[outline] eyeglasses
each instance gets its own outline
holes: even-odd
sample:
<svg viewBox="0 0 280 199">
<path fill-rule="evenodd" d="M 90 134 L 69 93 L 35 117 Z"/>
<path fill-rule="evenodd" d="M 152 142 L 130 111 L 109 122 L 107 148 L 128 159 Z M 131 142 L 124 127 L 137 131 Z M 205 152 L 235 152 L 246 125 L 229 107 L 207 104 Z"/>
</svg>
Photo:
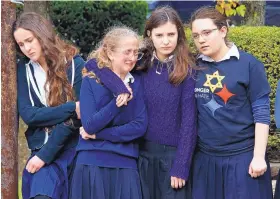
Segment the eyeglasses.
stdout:
<svg viewBox="0 0 280 199">
<path fill-rule="evenodd" d="M 137 50 L 127 49 L 129 50 L 123 50 L 118 52 L 121 52 L 125 57 L 130 58 L 133 56 L 135 58 L 136 56 L 137 60 L 139 60 L 143 57 L 144 53 L 140 52 Z"/>
<path fill-rule="evenodd" d="M 213 31 L 218 30 L 216 27 L 215 29 L 211 29 L 202 31 L 203 32 L 199 34 L 197 33 L 193 34 L 192 36 L 194 40 L 198 40 L 200 36 L 204 39 L 206 39 L 210 36 Z"/>
</svg>

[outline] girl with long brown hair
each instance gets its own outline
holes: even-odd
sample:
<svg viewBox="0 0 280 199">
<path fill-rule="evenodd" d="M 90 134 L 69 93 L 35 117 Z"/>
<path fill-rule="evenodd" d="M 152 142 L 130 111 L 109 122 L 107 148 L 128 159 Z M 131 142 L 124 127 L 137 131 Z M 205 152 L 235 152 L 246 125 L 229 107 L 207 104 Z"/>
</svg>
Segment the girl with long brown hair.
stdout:
<svg viewBox="0 0 280 199">
<path fill-rule="evenodd" d="M 68 175 L 75 153 L 75 147 L 77 143 L 79 134 L 79 93 L 82 77 L 81 71 L 84 65 L 83 59 L 77 54 L 78 50 L 73 46 L 63 41 L 55 32 L 50 22 L 41 16 L 35 13 L 23 13 L 15 22 L 13 28 L 13 36 L 17 45 L 24 56 L 24 59 L 18 63 L 17 79 L 18 87 L 18 107 L 19 113 L 24 122 L 29 126 L 25 134 L 31 154 L 29 159 L 23 172 L 22 183 L 22 194 L 24 199 L 44 199 L 48 198 L 55 199 L 68 199 Z"/>
<path fill-rule="evenodd" d="M 138 162 L 138 166 L 141 182 L 142 193 L 144 199 L 166 198 L 181 199 L 191 198 L 188 183 L 190 167 L 193 153 L 196 141 L 196 110 L 194 92 L 195 81 L 193 77 L 194 73 L 193 68 L 193 59 L 189 52 L 183 24 L 175 10 L 169 7 L 161 7 L 152 12 L 146 23 L 144 34 L 144 46 L 139 50 L 145 55 L 136 65 L 134 73 L 142 75 L 144 90 L 144 98 L 147 106 L 148 118 L 148 128 L 144 137 L 140 144 L 140 154 Z M 124 92 L 126 88 L 123 82 L 119 81 L 111 71 L 104 68 L 103 70 L 96 67 L 86 66 L 88 70 L 93 70 L 99 77 L 103 83 L 115 93 Z"/>
</svg>

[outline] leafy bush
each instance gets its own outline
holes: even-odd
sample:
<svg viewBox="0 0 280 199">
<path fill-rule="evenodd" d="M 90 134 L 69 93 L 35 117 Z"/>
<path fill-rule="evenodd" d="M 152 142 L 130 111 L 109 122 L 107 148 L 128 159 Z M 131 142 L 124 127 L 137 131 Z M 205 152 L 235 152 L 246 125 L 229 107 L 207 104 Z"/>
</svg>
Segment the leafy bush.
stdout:
<svg viewBox="0 0 280 199">
<path fill-rule="evenodd" d="M 145 21 L 148 10 L 148 6 L 147 2 L 143 1 L 87 1 L 83 2 L 75 1 L 69 1 L 65 2 L 61 1 L 50 1 L 50 15 L 57 30 L 63 37 L 75 43 L 81 50 L 84 57 L 97 45 L 106 31 L 107 28 L 113 25 L 118 25 L 123 24 L 131 27 L 136 30 L 141 34 L 143 31 Z"/>
</svg>

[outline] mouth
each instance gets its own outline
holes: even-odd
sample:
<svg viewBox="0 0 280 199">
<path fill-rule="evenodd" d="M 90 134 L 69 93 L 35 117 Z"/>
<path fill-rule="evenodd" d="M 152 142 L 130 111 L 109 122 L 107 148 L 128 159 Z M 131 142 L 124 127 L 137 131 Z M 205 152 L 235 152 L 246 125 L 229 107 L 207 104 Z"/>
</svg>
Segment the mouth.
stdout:
<svg viewBox="0 0 280 199">
<path fill-rule="evenodd" d="M 170 50 L 172 48 L 170 47 L 162 47 L 163 50 Z"/>
<path fill-rule="evenodd" d="M 204 50 L 205 50 L 210 47 L 208 46 L 203 46 L 199 49 Z"/>
<path fill-rule="evenodd" d="M 35 52 L 31 53 L 28 55 L 31 57 L 35 55 Z"/>
</svg>

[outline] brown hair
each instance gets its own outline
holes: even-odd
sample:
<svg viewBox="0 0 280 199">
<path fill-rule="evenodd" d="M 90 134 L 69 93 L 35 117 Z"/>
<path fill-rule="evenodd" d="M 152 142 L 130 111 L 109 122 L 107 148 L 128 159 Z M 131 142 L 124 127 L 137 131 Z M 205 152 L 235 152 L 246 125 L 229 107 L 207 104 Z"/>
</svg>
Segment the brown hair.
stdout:
<svg viewBox="0 0 280 199">
<path fill-rule="evenodd" d="M 178 40 L 177 45 L 174 51 L 174 65 L 173 69 L 169 75 L 169 80 L 172 84 L 177 85 L 183 81 L 187 75 L 191 73 L 191 69 L 194 65 L 193 57 L 189 51 L 188 44 L 184 29 L 184 26 L 179 16 L 176 11 L 172 8 L 168 6 L 164 6 L 156 9 L 151 14 L 148 20 L 146 21 L 144 33 L 143 38 L 144 36 L 146 46 L 143 47 L 142 51 L 144 52 L 144 56 L 139 68 L 137 68 L 145 71 L 152 66 L 151 60 L 153 55 L 153 51 L 155 50 L 153 43 L 149 36 L 153 29 L 170 22 L 175 25 L 176 25 L 178 33 Z"/>
<path fill-rule="evenodd" d="M 49 84 L 48 103 L 51 106 L 56 106 L 64 103 L 69 100 L 74 100 L 74 94 L 71 86 L 68 80 L 67 75 L 67 69 L 74 55 L 78 54 L 78 49 L 62 40 L 55 32 L 51 22 L 46 19 L 40 15 L 36 13 L 32 12 L 25 12 L 14 22 L 13 27 L 13 33 L 19 28 L 31 31 L 36 39 L 37 38 L 41 46 L 43 55 L 46 61 L 48 67 L 46 84 L 45 85 L 45 89 L 47 84 Z"/>
<path fill-rule="evenodd" d="M 212 20 L 215 25 L 216 25 L 218 29 L 222 29 L 220 28 L 225 27 L 227 28 L 227 34 L 229 30 L 228 27 L 227 17 L 222 14 L 214 8 L 212 7 L 204 7 L 200 8 L 193 13 L 190 20 L 190 26 L 192 30 L 192 25 L 195 20 L 200 19 L 204 19 L 208 18 Z M 225 42 L 228 43 L 227 36 L 225 38 Z"/>
</svg>

